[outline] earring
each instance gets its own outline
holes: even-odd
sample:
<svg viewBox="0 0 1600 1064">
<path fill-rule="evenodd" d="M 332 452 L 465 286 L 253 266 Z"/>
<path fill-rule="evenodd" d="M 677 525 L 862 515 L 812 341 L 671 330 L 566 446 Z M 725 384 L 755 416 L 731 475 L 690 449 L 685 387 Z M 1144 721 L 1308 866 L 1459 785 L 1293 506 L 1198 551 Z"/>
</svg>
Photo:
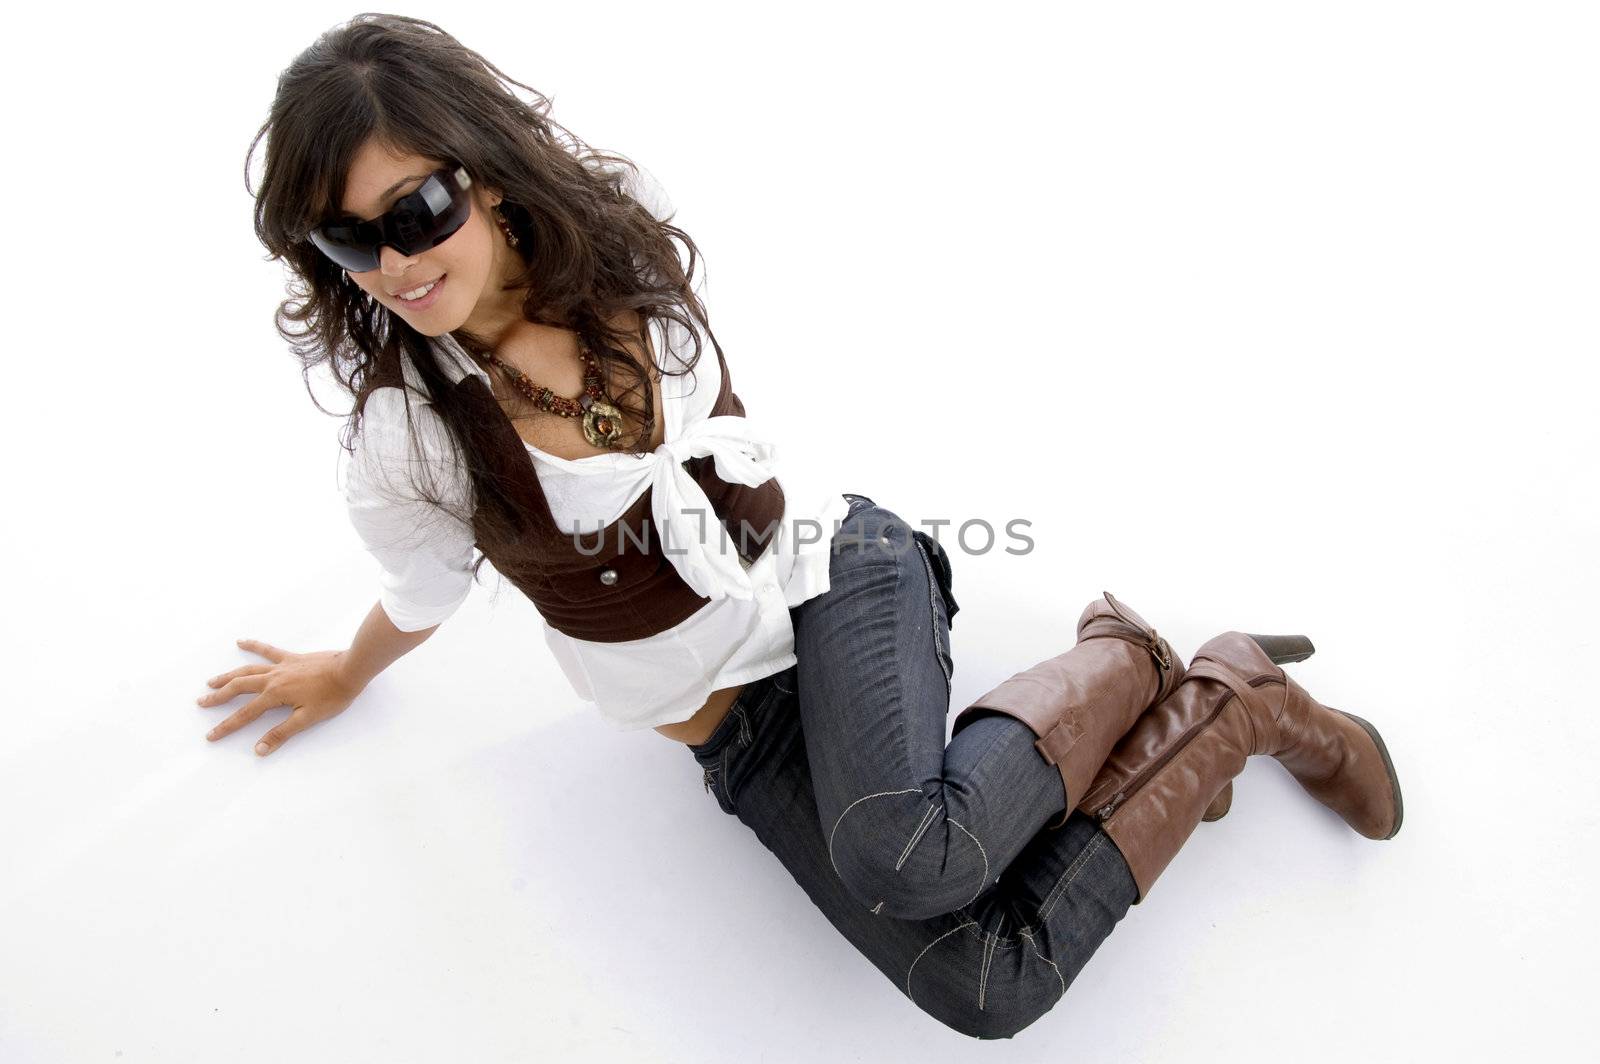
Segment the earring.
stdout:
<svg viewBox="0 0 1600 1064">
<path fill-rule="evenodd" d="M 519 239 L 497 203 L 492 209 L 495 219 L 505 236 L 509 246 L 514 249 L 518 247 Z"/>
</svg>

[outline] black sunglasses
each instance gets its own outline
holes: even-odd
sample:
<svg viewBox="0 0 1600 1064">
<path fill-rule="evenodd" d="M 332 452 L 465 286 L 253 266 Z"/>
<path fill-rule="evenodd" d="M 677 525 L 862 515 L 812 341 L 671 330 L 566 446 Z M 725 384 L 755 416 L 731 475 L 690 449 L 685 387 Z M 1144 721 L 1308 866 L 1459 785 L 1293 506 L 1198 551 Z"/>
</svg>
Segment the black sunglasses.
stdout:
<svg viewBox="0 0 1600 1064">
<path fill-rule="evenodd" d="M 434 172 L 413 192 L 399 199 L 393 208 L 378 218 L 368 221 L 351 218 L 335 219 L 313 228 L 308 235 L 317 248 L 336 264 L 351 272 L 364 272 L 380 267 L 380 247 L 388 244 L 409 257 L 431 249 L 457 232 L 471 215 L 469 191 L 473 181 L 464 167 L 451 165 Z"/>
</svg>

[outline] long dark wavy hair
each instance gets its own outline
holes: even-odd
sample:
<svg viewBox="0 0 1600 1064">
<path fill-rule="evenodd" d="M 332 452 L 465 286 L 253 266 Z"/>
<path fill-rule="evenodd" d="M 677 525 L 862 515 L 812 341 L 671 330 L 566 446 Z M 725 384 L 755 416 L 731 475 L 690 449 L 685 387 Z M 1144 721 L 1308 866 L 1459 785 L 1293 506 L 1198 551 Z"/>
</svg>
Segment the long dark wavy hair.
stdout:
<svg viewBox="0 0 1600 1064">
<path fill-rule="evenodd" d="M 611 395 L 639 431 L 630 452 L 645 454 L 655 429 L 653 383 L 633 358 L 615 346 L 631 337 L 647 352 L 651 319 L 672 319 L 694 338 L 694 353 L 674 375 L 691 372 L 701 353 L 701 329 L 722 357 L 703 305 L 690 284 L 700 252 L 686 232 L 657 218 L 627 193 L 629 159 L 590 147 L 548 116 L 550 102 L 429 21 L 367 11 L 321 35 L 280 74 L 270 113 L 245 154 L 245 181 L 250 186 L 250 160 L 263 135 L 268 138 L 262 184 L 255 197 L 254 227 L 271 261 L 285 260 L 291 269 L 288 298 L 276 309 L 275 326 L 299 359 L 309 392 L 311 371 L 324 363 L 354 401 L 340 444 L 352 452 L 367 397 L 379 386 L 403 386 L 402 353 L 409 355 L 454 443 L 453 455 L 471 478 L 475 508 L 466 512 L 445 498 L 426 461 L 413 461 L 412 495 L 478 526 L 481 543 L 555 532 L 548 515 L 523 512 L 516 473 L 493 444 L 497 437 L 480 407 L 462 406 L 435 358 L 432 342 L 364 292 L 308 240 L 309 230 L 341 209 L 346 176 L 358 151 L 371 137 L 403 151 L 458 162 L 480 183 L 504 191 L 500 210 L 519 237 L 518 252 L 527 265 L 513 283 L 528 290 L 521 310 L 528 321 L 573 330 L 583 339 L 609 379 L 623 383 Z M 470 353 L 488 350 L 485 340 L 457 331 L 456 338 Z M 413 453 L 422 456 L 409 394 L 405 404 Z M 632 311 L 639 329 L 631 334 L 609 324 Z M 685 269 L 674 240 L 689 253 Z"/>
</svg>

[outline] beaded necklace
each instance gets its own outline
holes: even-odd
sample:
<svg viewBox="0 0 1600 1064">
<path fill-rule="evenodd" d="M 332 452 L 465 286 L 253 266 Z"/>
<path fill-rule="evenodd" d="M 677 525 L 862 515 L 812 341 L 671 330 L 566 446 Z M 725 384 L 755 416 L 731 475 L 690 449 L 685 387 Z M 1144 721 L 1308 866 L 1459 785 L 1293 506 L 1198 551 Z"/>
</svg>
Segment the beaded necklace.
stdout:
<svg viewBox="0 0 1600 1064">
<path fill-rule="evenodd" d="M 585 437 L 592 446 L 614 448 L 622 446 L 622 411 L 606 398 L 602 386 L 603 377 L 586 343 L 579 337 L 579 353 L 585 365 L 584 391 L 576 400 L 559 396 L 547 387 L 536 384 L 515 367 L 488 352 L 482 353 L 480 357 L 504 370 L 511 379 L 513 385 L 539 409 L 565 417 L 582 417 L 582 427 Z"/>
</svg>

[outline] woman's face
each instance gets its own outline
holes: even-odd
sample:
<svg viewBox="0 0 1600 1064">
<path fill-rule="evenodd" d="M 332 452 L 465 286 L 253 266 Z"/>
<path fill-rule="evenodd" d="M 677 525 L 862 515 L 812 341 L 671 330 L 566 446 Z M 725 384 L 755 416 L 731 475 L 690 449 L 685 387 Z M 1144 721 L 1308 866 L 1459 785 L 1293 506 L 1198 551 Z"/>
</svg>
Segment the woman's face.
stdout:
<svg viewBox="0 0 1600 1064">
<path fill-rule="evenodd" d="M 380 265 L 372 270 L 348 273 L 357 285 L 423 335 L 435 336 L 464 327 L 479 335 L 493 336 L 510 321 L 520 316 L 521 297 L 501 290 L 507 279 L 524 268 L 519 256 L 508 245 L 490 211 L 503 197 L 475 182 L 471 188 L 472 212 L 463 226 L 438 246 L 410 257 L 389 246 L 380 247 Z M 444 165 L 444 160 L 411 154 L 393 154 L 393 149 L 370 139 L 356 155 L 347 179 L 341 208 L 344 213 L 369 221 L 383 214 L 400 198 L 416 190 L 426 177 Z M 432 291 L 416 301 L 401 297 L 442 278 Z"/>
</svg>

